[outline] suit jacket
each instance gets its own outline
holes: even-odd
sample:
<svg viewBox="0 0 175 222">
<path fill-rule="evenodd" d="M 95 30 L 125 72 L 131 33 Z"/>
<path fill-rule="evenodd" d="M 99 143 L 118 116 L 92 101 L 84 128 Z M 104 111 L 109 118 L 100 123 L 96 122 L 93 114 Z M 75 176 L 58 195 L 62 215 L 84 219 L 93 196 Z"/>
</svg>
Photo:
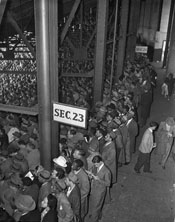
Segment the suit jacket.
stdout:
<svg viewBox="0 0 175 222">
<path fill-rule="evenodd" d="M 68 199 L 69 201 L 74 214 L 75 215 L 79 217 L 80 219 L 81 215 L 81 196 L 79 187 L 76 185 L 75 186 L 68 197 Z"/>
<path fill-rule="evenodd" d="M 24 175 L 29 171 L 29 166 L 27 161 L 25 158 L 21 161 L 15 159 L 13 160 L 14 162 L 19 164 L 20 166 L 20 173 Z"/>
<path fill-rule="evenodd" d="M 43 218 L 42 222 L 57 222 L 58 221 L 57 212 L 56 210 L 52 209 L 48 211 L 48 212 Z"/>
<path fill-rule="evenodd" d="M 152 151 L 153 145 L 153 134 L 151 130 L 150 129 L 149 127 L 144 133 L 139 147 L 139 151 L 141 151 L 143 153 L 150 153 Z"/>
<path fill-rule="evenodd" d="M 109 144 L 105 144 L 103 148 L 102 157 L 103 160 L 105 164 L 109 169 L 111 171 L 112 177 L 112 183 L 115 183 L 117 179 L 116 176 L 117 178 L 117 171 L 116 173 L 117 167 L 117 160 L 116 151 L 115 144 L 113 141 Z"/>
<path fill-rule="evenodd" d="M 135 149 L 136 136 L 138 135 L 138 126 L 137 122 L 133 119 L 128 123 L 130 124 L 127 124 L 128 131 L 130 139 L 130 148 L 133 153 Z"/>
<path fill-rule="evenodd" d="M 8 213 L 11 217 L 12 216 L 14 211 L 13 206 L 15 198 L 19 195 L 19 191 L 16 187 L 16 189 L 11 187 L 6 180 L 4 180 L 0 182 L 0 201 L 2 204 L 2 205 Z"/>
<path fill-rule="evenodd" d="M 169 130 L 169 131 L 167 131 L 166 126 L 166 122 L 162 121 L 160 124 L 156 135 L 157 135 L 157 141 L 158 139 L 157 144 L 158 142 L 157 146 L 160 153 L 160 154 L 164 154 L 167 146 L 172 146 L 173 142 L 173 138 L 175 137 L 175 126 L 171 126 Z M 168 136 L 168 132 L 171 134 L 172 134 L 172 136 Z"/>
<path fill-rule="evenodd" d="M 107 186 L 108 187 L 110 187 L 111 183 L 111 173 L 109 169 L 104 165 L 103 166 L 100 170 L 100 171 L 96 173 L 96 176 L 100 177 L 99 178 L 99 180 L 97 180 L 93 179 L 91 185 L 91 193 L 95 193 L 95 194 L 99 193 L 98 194 L 103 192 L 106 191 Z"/>
<path fill-rule="evenodd" d="M 82 160 L 83 163 L 83 167 L 86 171 L 88 169 L 88 165 L 86 157 L 83 156 L 79 159 Z"/>
<path fill-rule="evenodd" d="M 138 125 L 136 121 L 132 118 L 132 119 L 127 126 L 130 138 L 132 137 L 136 137 L 138 134 Z"/>
<path fill-rule="evenodd" d="M 99 142 L 97 138 L 97 137 L 94 136 L 94 138 L 93 136 L 89 143 L 89 149 L 93 150 L 95 152 L 99 152 Z"/>
<path fill-rule="evenodd" d="M 39 186 L 38 185 L 34 183 L 35 184 L 30 185 L 32 186 L 27 186 L 22 192 L 23 195 L 28 195 L 32 197 L 36 204 L 38 203 L 39 188 Z"/>
<path fill-rule="evenodd" d="M 62 192 L 56 195 L 57 199 L 57 208 L 58 216 L 59 220 L 57 221 L 62 222 L 72 222 L 73 216 L 73 211 L 71 207 L 71 205 L 67 197 L 64 192 L 63 194 Z"/>
<path fill-rule="evenodd" d="M 124 146 L 125 147 L 129 138 L 129 134 L 128 129 L 126 125 L 127 124 L 124 124 L 120 126 L 119 129 L 121 133 L 122 137 L 122 141 Z"/>
<path fill-rule="evenodd" d="M 101 155 L 102 153 L 103 147 L 105 143 L 105 141 L 104 137 L 102 137 L 98 140 L 99 142 L 99 151 Z"/>
<path fill-rule="evenodd" d="M 51 192 L 51 182 L 49 182 L 51 181 L 47 182 L 43 184 L 42 185 L 40 188 L 39 192 L 38 201 L 38 206 L 40 210 L 41 208 L 41 203 L 45 197 L 47 197 Z"/>
<path fill-rule="evenodd" d="M 87 174 L 84 170 L 85 169 L 80 169 L 80 170 L 76 175 L 78 179 L 78 185 L 80 190 L 81 196 L 81 200 L 87 197 L 90 191 L 90 185 L 89 178 Z"/>
<path fill-rule="evenodd" d="M 20 217 L 19 222 L 40 222 L 41 216 L 40 217 L 40 212 L 38 210 L 34 210 Z"/>
<path fill-rule="evenodd" d="M 38 148 L 34 149 L 28 153 L 27 157 L 26 158 L 28 162 L 29 168 L 29 170 L 31 170 L 35 169 L 35 167 L 40 165 L 40 153 L 38 149 L 36 149 Z"/>
</svg>

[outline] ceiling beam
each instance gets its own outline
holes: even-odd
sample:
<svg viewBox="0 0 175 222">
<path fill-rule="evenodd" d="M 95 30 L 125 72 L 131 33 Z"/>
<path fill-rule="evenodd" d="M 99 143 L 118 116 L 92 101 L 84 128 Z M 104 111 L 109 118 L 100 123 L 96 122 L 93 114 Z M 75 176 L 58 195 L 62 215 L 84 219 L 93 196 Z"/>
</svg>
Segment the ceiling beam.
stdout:
<svg viewBox="0 0 175 222">
<path fill-rule="evenodd" d="M 8 0 L 0 0 L 0 25 L 1 23 L 5 9 L 7 1 Z"/>
<path fill-rule="evenodd" d="M 8 21 L 17 32 L 20 36 L 21 38 L 29 49 L 32 54 L 34 58 L 36 58 L 36 54 L 33 48 L 28 41 L 22 31 L 17 23 L 13 17 L 10 12 L 7 12 L 7 19 Z"/>
<path fill-rule="evenodd" d="M 66 22 L 62 32 L 61 35 L 61 44 L 62 44 L 64 40 L 70 26 L 72 22 L 76 12 L 80 4 L 81 0 L 76 0 L 69 15 L 69 17 Z"/>
</svg>

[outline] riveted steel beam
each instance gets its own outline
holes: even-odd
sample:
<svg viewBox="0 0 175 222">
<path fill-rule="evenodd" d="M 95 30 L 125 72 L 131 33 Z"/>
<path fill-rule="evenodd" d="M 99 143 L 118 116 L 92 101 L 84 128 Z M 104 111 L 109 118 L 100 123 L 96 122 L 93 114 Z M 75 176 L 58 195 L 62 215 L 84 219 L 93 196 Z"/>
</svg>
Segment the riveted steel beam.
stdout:
<svg viewBox="0 0 175 222">
<path fill-rule="evenodd" d="M 98 0 L 97 11 L 97 26 L 96 45 L 95 65 L 94 88 L 94 102 L 101 101 L 103 92 L 103 87 L 104 73 L 105 61 L 106 49 L 106 45 L 107 25 L 108 17 L 109 1 L 107 0 Z"/>
</svg>

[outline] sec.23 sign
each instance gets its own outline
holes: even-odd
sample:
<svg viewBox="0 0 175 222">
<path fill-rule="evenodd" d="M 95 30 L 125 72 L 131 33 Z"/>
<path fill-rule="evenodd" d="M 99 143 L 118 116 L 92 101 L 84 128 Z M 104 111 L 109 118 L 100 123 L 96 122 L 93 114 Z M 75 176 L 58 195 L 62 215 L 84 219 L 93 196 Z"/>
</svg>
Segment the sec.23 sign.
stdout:
<svg viewBox="0 0 175 222">
<path fill-rule="evenodd" d="M 80 108 L 75 106 L 71 106 L 59 103 L 53 103 L 53 120 L 62 123 L 67 124 L 84 128 L 86 128 L 87 120 L 87 109 L 85 108 Z"/>
</svg>

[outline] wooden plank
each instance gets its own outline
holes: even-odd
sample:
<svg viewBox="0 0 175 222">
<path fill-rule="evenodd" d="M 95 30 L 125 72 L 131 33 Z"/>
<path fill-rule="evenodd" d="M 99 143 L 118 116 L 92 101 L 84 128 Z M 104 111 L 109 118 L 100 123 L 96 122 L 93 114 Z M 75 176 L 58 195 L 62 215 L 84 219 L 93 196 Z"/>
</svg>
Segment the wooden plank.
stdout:
<svg viewBox="0 0 175 222">
<path fill-rule="evenodd" d="M 15 71 L 11 70 L 13 71 L 7 70 L 0 70 L 0 73 L 5 74 L 3 73 L 8 74 L 17 74 L 15 75 L 22 74 L 26 74 L 35 75 L 38 73 L 35 71 L 32 72 L 28 71 Z"/>
<path fill-rule="evenodd" d="M 65 59 L 61 59 L 60 62 L 69 61 L 73 61 L 78 62 L 79 60 L 72 59 L 70 58 L 71 59 L 67 58 L 69 59 L 63 58 Z M 86 61 L 94 61 L 94 58 L 86 58 Z"/>
<path fill-rule="evenodd" d="M 10 112 L 15 113 L 23 114 L 32 115 L 38 115 L 38 105 L 37 105 L 34 107 L 26 107 L 11 105 L 1 104 L 0 102 L 0 111 Z"/>
<path fill-rule="evenodd" d="M 94 69 L 89 72 L 87 73 L 62 73 L 60 77 L 81 77 L 90 78 L 94 77 Z"/>
<path fill-rule="evenodd" d="M 1 60 L 4 61 L 17 61 L 15 60 L 20 61 L 18 60 L 23 61 L 24 61 L 27 60 L 25 61 L 32 60 L 33 61 L 37 59 L 33 58 L 24 58 L 26 59 L 22 58 L 16 58 L 12 60 L 13 59 L 0 58 L 0 62 Z"/>
<path fill-rule="evenodd" d="M 69 18 L 68 18 L 66 23 L 61 34 L 61 44 L 62 44 L 65 38 L 68 31 L 69 27 L 71 24 L 77 10 L 80 4 L 81 0 L 76 0 L 74 4 L 70 13 Z"/>
</svg>

